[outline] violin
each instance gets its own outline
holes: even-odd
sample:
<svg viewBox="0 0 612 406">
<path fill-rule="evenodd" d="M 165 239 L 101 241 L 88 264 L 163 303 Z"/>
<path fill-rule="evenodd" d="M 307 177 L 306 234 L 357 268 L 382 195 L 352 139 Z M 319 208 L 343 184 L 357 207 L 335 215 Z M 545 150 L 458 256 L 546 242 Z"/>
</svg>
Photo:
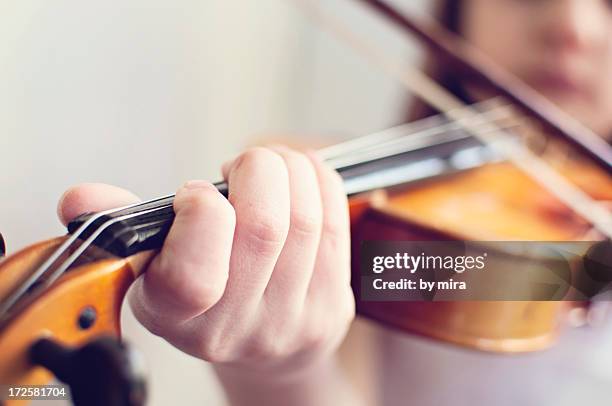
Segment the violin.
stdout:
<svg viewBox="0 0 612 406">
<path fill-rule="evenodd" d="M 505 162 L 494 162 L 483 158 L 454 169 L 453 158 L 474 146 L 457 143 L 449 149 L 444 141 L 437 143 L 435 157 L 446 170 L 434 171 L 421 179 L 390 182 L 392 186 L 351 200 L 353 251 L 353 289 L 359 299 L 361 292 L 359 259 L 363 241 L 430 241 L 570 241 L 610 239 L 611 211 L 588 202 L 609 202 L 612 197 L 611 152 L 610 146 L 567 116 L 538 94 L 485 58 L 461 39 L 432 21 L 425 25 L 407 16 L 386 2 L 378 0 L 361 0 L 400 30 L 419 39 L 444 62 L 455 68 L 458 74 L 487 85 L 561 139 L 543 141 L 553 144 L 559 141 L 580 158 L 556 160 L 554 174 L 536 158 L 524 155 L 505 154 Z M 573 309 L 585 311 L 585 303 L 553 301 L 423 301 L 398 302 L 357 300 L 357 312 L 397 329 L 478 350 L 505 353 L 517 353 L 541 350 L 551 346 Z M 503 125 L 479 121 L 482 105 L 466 109 L 464 104 L 420 73 L 390 59 L 346 27 L 311 4 L 310 11 L 314 19 L 351 45 L 430 105 L 443 112 L 448 119 L 492 149 L 488 133 L 503 131 Z M 538 258 L 511 256 L 509 261 L 538 261 Z M 576 206 L 585 203 L 598 216 L 592 216 Z M 417 153 L 424 161 L 429 157 L 426 145 Z M 412 138 L 424 130 L 417 123 Z M 602 232 L 593 234 L 593 224 L 598 224 Z M 417 159 L 410 157 L 405 160 L 415 163 Z M 447 129 L 446 136 L 455 129 Z"/>
<path fill-rule="evenodd" d="M 372 302 L 360 301 L 359 262 L 361 243 L 368 240 L 402 241 L 523 240 L 564 241 L 604 239 L 612 237 L 610 212 L 599 205 L 598 201 L 612 201 L 612 149 L 535 96 L 530 102 L 531 92 L 468 55 L 456 51 L 464 48 L 457 39 L 420 25 L 381 0 L 362 0 L 381 15 L 423 40 L 426 44 L 500 92 L 514 106 L 555 133 L 554 140 L 580 156 L 551 169 L 523 147 L 515 149 L 516 142 L 498 144 L 500 135 L 513 128 L 516 113 L 514 109 L 457 103 L 440 88 L 432 95 L 422 89 L 411 88 L 444 114 L 323 149 L 320 153 L 343 177 L 349 197 L 352 233 L 353 281 L 358 313 L 399 330 L 479 350 L 512 353 L 541 350 L 551 345 L 561 329 L 565 315 L 578 304 L 556 301 Z M 68 235 L 37 243 L 5 258 L 0 265 L 0 383 L 20 386 L 46 383 L 54 376 L 70 385 L 73 401 L 80 405 L 141 405 L 146 401 L 145 383 L 132 351 L 119 340 L 121 331 L 119 314 L 127 289 L 142 273 L 163 243 L 173 220 L 173 194 L 105 212 L 83 214 L 68 225 Z M 227 196 L 227 185 L 221 181 L 216 187 Z M 404 83 L 413 82 L 402 73 L 398 78 Z"/>
</svg>

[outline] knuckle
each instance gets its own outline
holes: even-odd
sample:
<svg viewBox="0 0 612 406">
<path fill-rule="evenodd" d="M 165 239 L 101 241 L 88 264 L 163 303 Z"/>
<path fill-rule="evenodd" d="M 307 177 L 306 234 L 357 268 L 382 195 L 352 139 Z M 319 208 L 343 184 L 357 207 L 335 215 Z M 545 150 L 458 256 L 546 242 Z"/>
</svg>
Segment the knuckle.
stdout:
<svg viewBox="0 0 612 406">
<path fill-rule="evenodd" d="M 316 175 L 314 167 L 308 158 L 304 154 L 291 150 L 286 150 L 283 154 L 289 168 L 293 168 L 293 174 L 298 179 L 294 179 L 295 187 L 300 188 L 298 195 L 304 197 L 308 196 L 308 200 L 293 201 L 290 213 L 290 230 L 305 234 L 320 234 L 323 220 L 323 210 L 319 194 Z"/>
<path fill-rule="evenodd" d="M 290 218 L 290 226 L 292 231 L 296 231 L 303 234 L 317 234 L 321 232 L 322 226 L 322 216 L 317 214 L 314 210 L 305 211 L 292 210 Z"/>
<path fill-rule="evenodd" d="M 328 243 L 334 246 L 333 248 L 339 248 L 344 245 L 348 244 L 349 239 L 349 235 L 348 223 L 342 219 L 338 216 L 326 216 L 323 222 L 322 228 L 322 232 L 325 236 L 328 241 Z"/>
<path fill-rule="evenodd" d="M 259 335 L 249 347 L 247 351 L 250 356 L 255 359 L 279 359 L 284 357 L 287 353 L 286 345 L 283 340 L 279 340 L 278 337 L 271 337 L 268 335 Z"/>
<path fill-rule="evenodd" d="M 310 323 L 310 325 L 302 331 L 301 346 L 301 350 L 316 351 L 326 346 L 329 340 L 329 332 L 321 326 L 321 324 Z"/>
<path fill-rule="evenodd" d="M 207 310 L 216 304 L 220 300 L 224 293 L 225 285 L 225 280 L 221 283 L 218 278 L 210 278 L 205 283 L 201 282 L 197 283 L 192 282 L 187 284 L 187 288 L 183 289 L 181 297 L 185 304 L 192 308 L 196 309 L 202 312 Z"/>
<path fill-rule="evenodd" d="M 210 219 L 213 215 L 215 220 L 226 225 L 228 227 L 232 227 L 235 223 L 235 219 L 236 215 L 234 209 L 230 203 L 211 185 L 210 188 L 206 188 L 194 189 L 185 195 L 180 195 L 180 206 L 177 211 L 181 211 L 191 217 L 200 218 L 205 217 Z"/>
<path fill-rule="evenodd" d="M 256 249 L 260 249 L 265 250 L 270 249 L 274 250 L 283 245 L 287 236 L 289 226 L 287 221 L 283 220 L 281 217 L 268 212 L 264 213 L 260 212 L 249 216 L 241 221 L 238 220 L 239 227 L 252 239 Z"/>
<path fill-rule="evenodd" d="M 223 296 L 227 279 L 220 276 L 226 273 L 219 272 L 215 277 L 205 278 L 193 278 L 183 277 L 186 275 L 197 274 L 186 269 L 181 272 L 169 272 L 166 277 L 164 287 L 167 298 L 178 307 L 196 315 L 204 312 L 216 304 Z M 173 278 L 174 273 L 179 276 Z"/>
<path fill-rule="evenodd" d="M 262 147 L 254 147 L 249 149 L 239 156 L 234 164 L 233 169 L 243 168 L 248 169 L 265 163 L 268 165 L 273 165 L 285 168 L 284 161 L 280 155 L 270 149 Z"/>
<path fill-rule="evenodd" d="M 218 339 L 211 341 L 205 339 L 201 341 L 200 348 L 197 355 L 202 359 L 209 362 L 220 364 L 235 361 L 236 353 L 234 344 L 228 340 Z"/>
<path fill-rule="evenodd" d="M 220 278 L 211 278 L 205 283 L 200 283 L 195 285 L 195 293 L 192 305 L 196 308 L 204 311 L 215 305 L 222 297 L 224 293 L 226 280 L 220 280 Z"/>
</svg>

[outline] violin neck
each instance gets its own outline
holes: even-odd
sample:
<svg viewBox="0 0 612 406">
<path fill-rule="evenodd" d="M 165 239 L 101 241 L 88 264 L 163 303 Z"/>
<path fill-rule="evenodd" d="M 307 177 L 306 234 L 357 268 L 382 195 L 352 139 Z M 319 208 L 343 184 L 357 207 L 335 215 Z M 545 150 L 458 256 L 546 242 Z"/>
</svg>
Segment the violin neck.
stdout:
<svg viewBox="0 0 612 406">
<path fill-rule="evenodd" d="M 430 145 L 402 153 L 386 155 L 382 157 L 348 164 L 337 169 L 344 180 L 346 193 L 349 197 L 373 190 L 400 185 L 475 167 L 496 159 L 489 150 L 470 137 L 448 137 L 445 142 L 437 142 Z M 78 235 L 81 240 L 85 240 L 95 233 L 100 233 L 92 244 L 118 257 L 128 257 L 144 251 L 161 248 L 174 219 L 173 201 L 174 195 L 145 202 L 142 204 L 99 217 Z M 73 234 L 94 214 L 88 213 L 78 217 L 68 224 L 68 233 Z M 229 186 L 223 181 L 214 185 L 227 198 Z M 101 233 L 99 228 L 105 228 Z"/>
</svg>

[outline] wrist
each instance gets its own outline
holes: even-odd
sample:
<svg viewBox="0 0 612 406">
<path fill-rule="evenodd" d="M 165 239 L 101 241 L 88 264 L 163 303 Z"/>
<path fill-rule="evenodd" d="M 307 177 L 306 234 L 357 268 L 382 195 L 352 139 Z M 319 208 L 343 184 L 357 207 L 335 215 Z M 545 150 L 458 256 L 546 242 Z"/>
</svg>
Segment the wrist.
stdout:
<svg viewBox="0 0 612 406">
<path fill-rule="evenodd" d="M 326 354 L 310 360 L 292 360 L 289 362 L 278 363 L 267 365 L 219 364 L 214 364 L 213 367 L 222 382 L 227 381 L 240 382 L 244 384 L 252 384 L 270 386 L 278 386 L 289 385 L 296 382 L 302 382 L 310 380 L 314 377 L 320 377 L 326 375 L 330 370 L 334 370 L 338 367 L 335 353 L 331 354 Z"/>
<path fill-rule="evenodd" d="M 284 369 L 278 369 L 268 370 L 264 373 L 242 368 L 225 365 L 213 365 L 215 369 L 226 394 L 229 404 L 236 406 L 250 406 L 256 404 L 264 404 L 268 406 L 284 406 L 289 405 L 298 406 L 350 404 L 359 405 L 361 404 L 355 396 L 354 390 L 349 383 L 335 356 L 326 356 L 301 368 L 288 371 Z"/>
</svg>

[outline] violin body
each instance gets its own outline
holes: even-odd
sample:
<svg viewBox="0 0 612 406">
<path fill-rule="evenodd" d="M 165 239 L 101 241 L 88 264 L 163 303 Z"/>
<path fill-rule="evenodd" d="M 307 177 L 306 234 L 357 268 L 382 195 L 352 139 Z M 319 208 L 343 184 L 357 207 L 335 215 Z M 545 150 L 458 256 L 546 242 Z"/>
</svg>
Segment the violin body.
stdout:
<svg viewBox="0 0 612 406">
<path fill-rule="evenodd" d="M 513 240 L 568 241 L 579 240 L 588 232 L 589 226 L 562 206 L 553 204 L 554 199 L 509 163 L 496 163 L 450 175 L 361 197 L 353 212 L 356 216 L 352 221 L 353 255 L 353 288 L 358 299 L 360 287 L 359 251 L 362 241 L 421 241 L 440 240 L 509 241 Z M 358 312 L 394 328 L 479 350 L 509 353 L 527 352 L 545 349 L 552 344 L 562 327 L 568 311 L 577 305 L 570 302 L 546 301 L 504 301 L 374 302 L 357 300 Z M 603 199 L 612 200 L 612 180 L 601 172 L 586 168 L 581 172 L 573 171 L 573 176 L 584 183 L 590 181 L 593 192 Z M 520 260 L 527 264 L 533 258 L 512 258 L 510 266 L 520 266 Z"/>
</svg>

